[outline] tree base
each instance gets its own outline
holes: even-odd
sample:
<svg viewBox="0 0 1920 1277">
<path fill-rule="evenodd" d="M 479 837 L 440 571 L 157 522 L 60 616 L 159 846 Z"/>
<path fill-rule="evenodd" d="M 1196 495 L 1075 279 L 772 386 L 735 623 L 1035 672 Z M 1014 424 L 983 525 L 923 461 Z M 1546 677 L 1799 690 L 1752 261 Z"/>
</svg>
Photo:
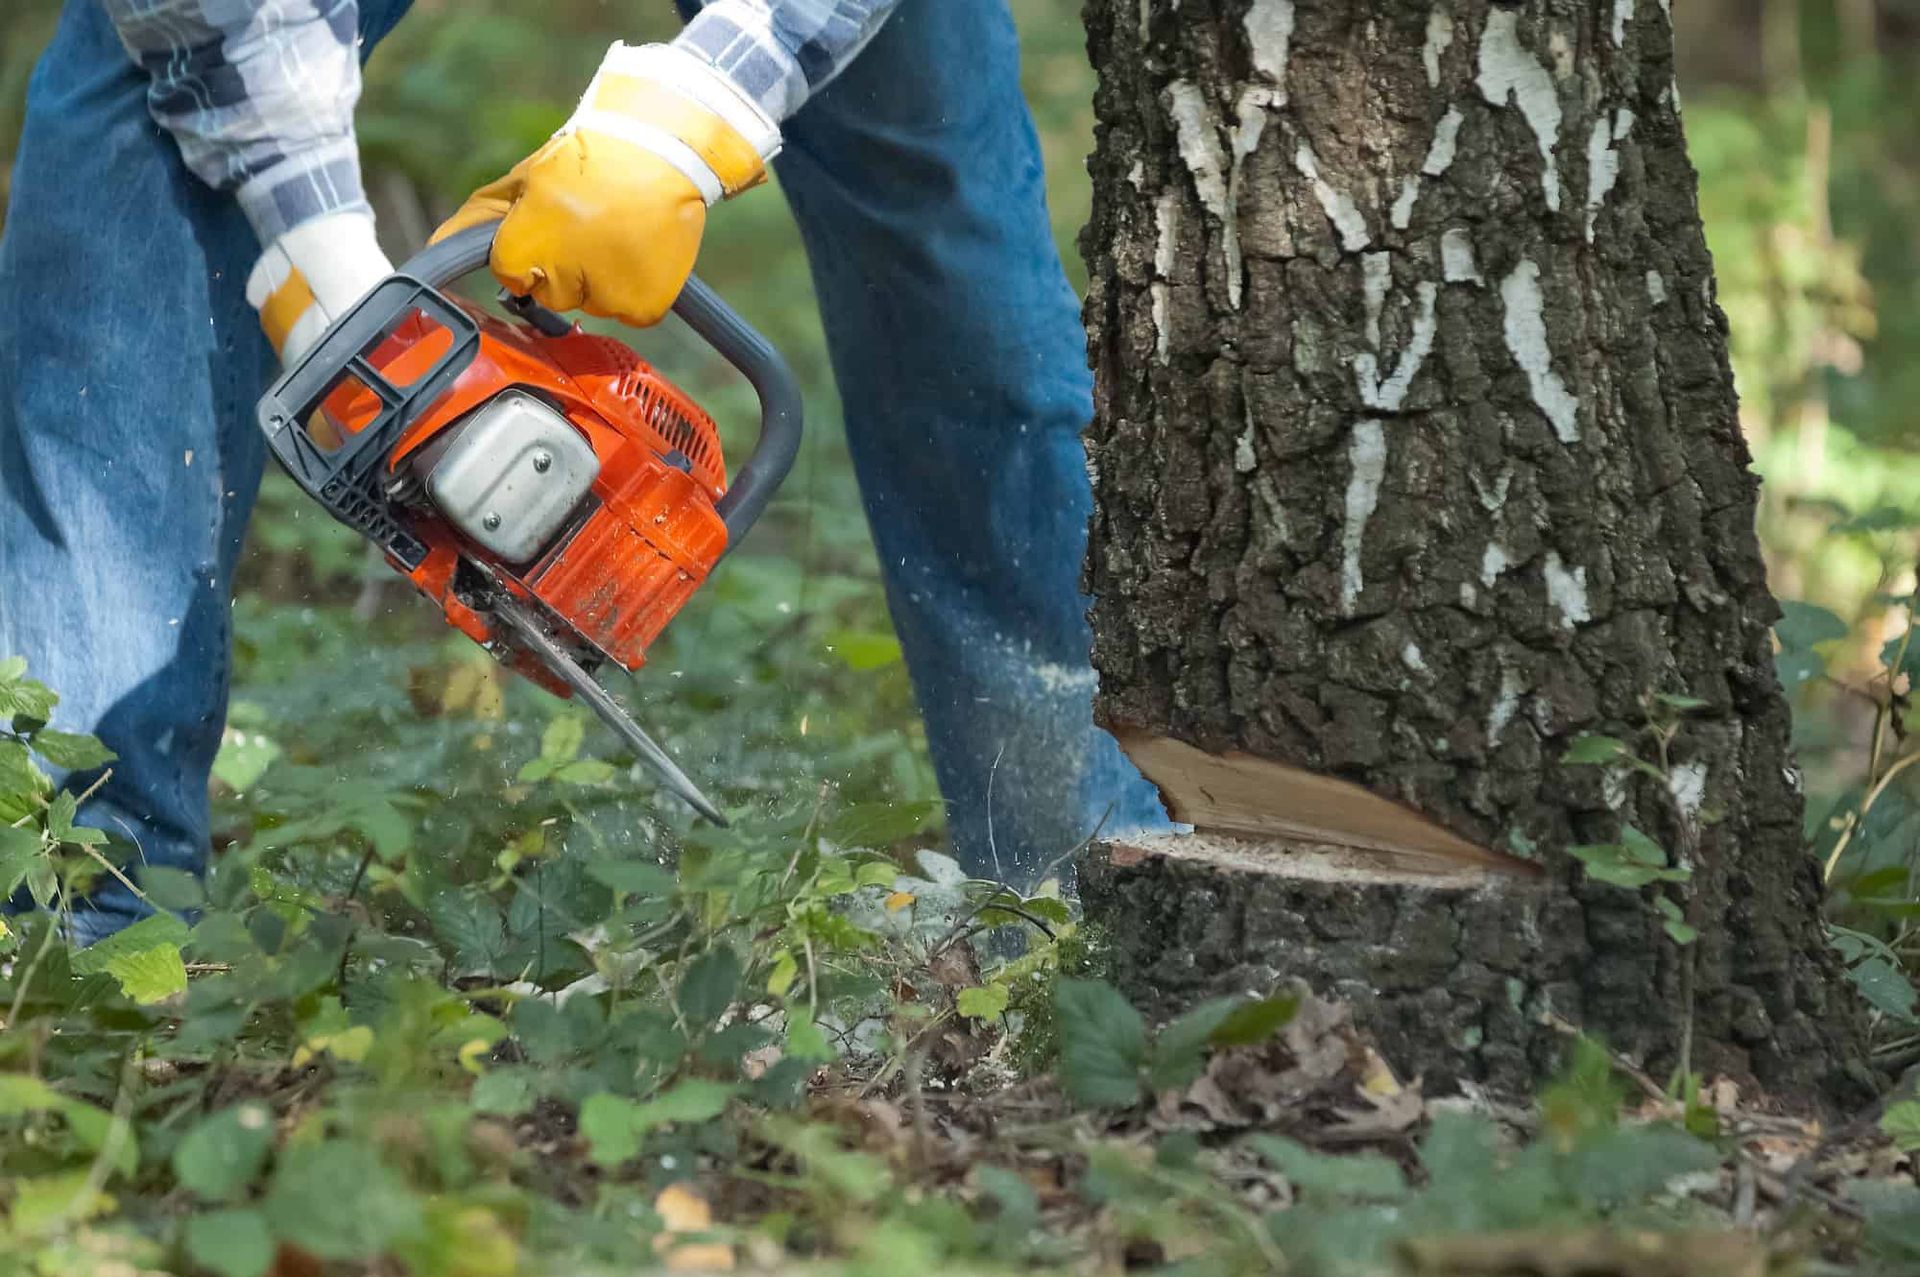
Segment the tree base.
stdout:
<svg viewBox="0 0 1920 1277">
<path fill-rule="evenodd" d="M 1209 832 L 1141 837 L 1096 844 L 1080 866 L 1080 890 L 1088 922 L 1100 932 L 1115 983 L 1155 1019 L 1168 1019 L 1207 997 L 1266 991 L 1297 977 L 1321 996 L 1345 1001 L 1397 1072 L 1422 1078 L 1429 1093 L 1453 1093 L 1469 1085 L 1504 1095 L 1524 1095 L 1556 1071 L 1568 1042 L 1554 1021 L 1579 1023 L 1617 1047 L 1633 1043 L 1627 1020 L 1599 1012 L 1592 941 L 1582 901 L 1551 882 L 1466 868 L 1425 872 L 1385 866 L 1363 851 L 1282 840 L 1246 840 Z M 1767 1078 L 1782 1099 L 1850 1105 L 1872 1084 L 1860 1062 L 1808 1058 L 1793 1083 Z M 1696 1046 L 1696 1069 L 1752 1080 L 1744 1051 L 1704 1037 Z M 1660 995 L 1644 988 L 1639 1015 L 1649 1021 L 1661 1019 Z"/>
</svg>

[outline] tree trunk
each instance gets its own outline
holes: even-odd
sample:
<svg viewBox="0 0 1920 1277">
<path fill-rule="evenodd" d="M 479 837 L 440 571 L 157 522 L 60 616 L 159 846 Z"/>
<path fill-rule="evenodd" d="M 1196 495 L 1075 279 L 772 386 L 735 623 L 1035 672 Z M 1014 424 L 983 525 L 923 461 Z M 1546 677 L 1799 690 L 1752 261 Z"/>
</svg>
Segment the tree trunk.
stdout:
<svg viewBox="0 0 1920 1277">
<path fill-rule="evenodd" d="M 1089 0 L 1090 49 L 1099 77 L 1087 312 L 1097 403 L 1087 448 L 1097 498 L 1088 566 L 1101 717 L 1201 834 L 1097 848 L 1082 881 L 1090 919 L 1107 927 L 1119 978 L 1160 1007 L 1296 973 L 1349 999 L 1408 1067 L 1441 1084 L 1464 1079 L 1520 1087 L 1554 1065 L 1569 1021 L 1658 1070 L 1687 1061 L 1795 1095 L 1844 1093 L 1864 1078 L 1860 1016 L 1821 935 L 1819 874 L 1801 844 L 1802 803 L 1768 628 L 1776 616 L 1753 528 L 1755 499 L 1673 85 L 1671 25 L 1664 1 Z M 1692 881 L 1633 891 L 1593 881 L 1566 849 L 1618 842 L 1627 823 L 1651 836 Z M 1660 773 L 1561 761 L 1587 733 L 1624 739 Z M 1657 891 L 1704 933 L 1690 949 L 1665 938 Z"/>
</svg>

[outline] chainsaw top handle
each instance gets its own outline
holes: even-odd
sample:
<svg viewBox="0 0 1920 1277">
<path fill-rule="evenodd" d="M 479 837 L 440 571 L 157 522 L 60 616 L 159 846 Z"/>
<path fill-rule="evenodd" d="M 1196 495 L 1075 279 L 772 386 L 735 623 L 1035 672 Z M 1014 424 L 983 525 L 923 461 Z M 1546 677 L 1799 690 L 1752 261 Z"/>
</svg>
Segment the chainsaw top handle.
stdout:
<svg viewBox="0 0 1920 1277">
<path fill-rule="evenodd" d="M 439 292 L 487 264 L 498 222 L 472 227 L 425 248 L 340 318 L 303 358 L 279 378 L 259 403 L 260 424 L 274 453 L 297 482 L 336 515 L 412 567 L 426 551 L 392 515 L 380 493 L 384 461 L 401 434 L 469 366 L 479 346 L 478 326 Z M 695 332 L 747 378 L 757 394 L 762 416 L 758 441 L 715 506 L 727 529 L 727 550 L 737 546 L 764 512 L 797 456 L 803 425 L 802 401 L 796 377 L 773 346 L 698 278 L 690 278 L 672 308 Z M 418 310 L 452 333 L 453 344 L 428 372 L 409 387 L 394 387 L 365 358 L 392 327 Z M 345 375 L 352 374 L 377 396 L 382 406 L 376 419 L 336 450 L 322 449 L 301 426 Z M 527 299 L 513 299 L 509 308 L 540 331 L 554 337 L 571 330 L 571 324 Z"/>
</svg>

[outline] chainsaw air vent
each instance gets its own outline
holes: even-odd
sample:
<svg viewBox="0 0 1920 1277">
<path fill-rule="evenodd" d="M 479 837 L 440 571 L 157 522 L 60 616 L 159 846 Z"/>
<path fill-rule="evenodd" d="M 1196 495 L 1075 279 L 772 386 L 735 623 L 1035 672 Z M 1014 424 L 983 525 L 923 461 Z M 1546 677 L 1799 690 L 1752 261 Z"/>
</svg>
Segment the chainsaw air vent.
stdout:
<svg viewBox="0 0 1920 1277">
<path fill-rule="evenodd" d="M 609 417 L 643 425 L 654 437 L 655 451 L 671 461 L 675 452 L 686 459 L 690 474 L 713 493 L 723 491 L 727 480 L 716 426 L 705 412 L 622 342 L 602 336 L 579 333 L 568 340 L 573 344 L 564 360 L 568 372 Z"/>
</svg>

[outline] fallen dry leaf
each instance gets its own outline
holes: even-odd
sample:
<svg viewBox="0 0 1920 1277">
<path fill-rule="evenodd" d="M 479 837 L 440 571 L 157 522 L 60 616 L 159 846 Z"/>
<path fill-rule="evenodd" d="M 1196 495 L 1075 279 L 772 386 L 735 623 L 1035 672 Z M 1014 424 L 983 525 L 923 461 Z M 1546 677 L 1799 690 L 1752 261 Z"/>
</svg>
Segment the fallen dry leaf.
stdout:
<svg viewBox="0 0 1920 1277">
<path fill-rule="evenodd" d="M 677 1272 L 712 1272 L 731 1271 L 736 1264 L 732 1245 L 721 1242 L 674 1242 L 674 1235 L 709 1231 L 713 1225 L 711 1206 L 697 1191 L 684 1184 L 673 1184 L 664 1189 L 655 1199 L 654 1208 L 663 1220 L 663 1232 L 654 1238 L 654 1252 L 661 1256 L 667 1270 Z"/>
</svg>

